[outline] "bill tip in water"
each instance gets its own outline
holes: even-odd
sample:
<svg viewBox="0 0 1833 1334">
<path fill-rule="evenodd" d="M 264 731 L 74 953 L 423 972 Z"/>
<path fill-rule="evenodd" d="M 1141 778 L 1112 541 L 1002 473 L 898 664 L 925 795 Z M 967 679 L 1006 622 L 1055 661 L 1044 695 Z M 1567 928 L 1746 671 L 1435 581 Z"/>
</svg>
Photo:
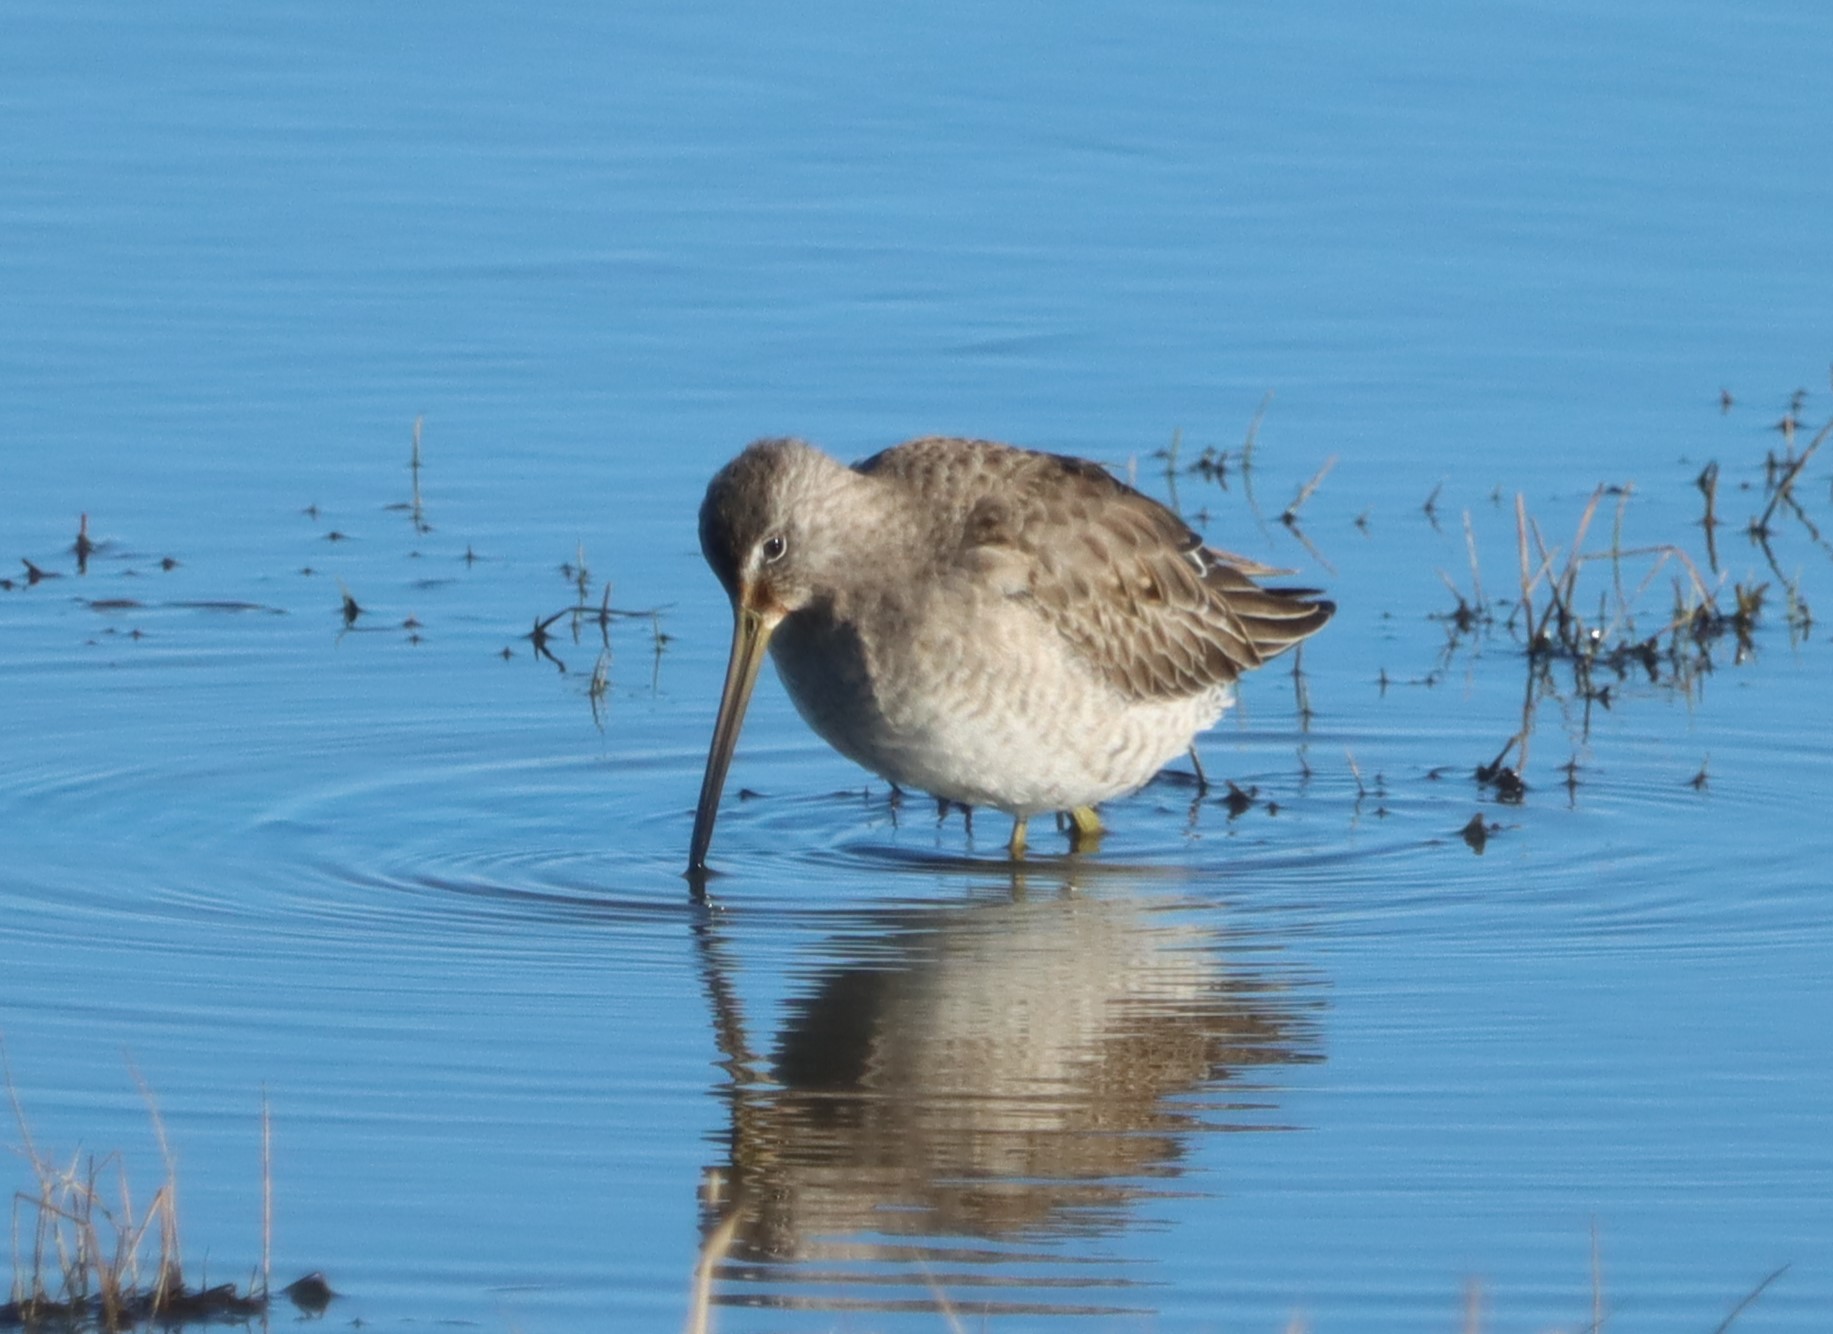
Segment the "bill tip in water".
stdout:
<svg viewBox="0 0 1833 1334">
<path fill-rule="evenodd" d="M 707 867 L 703 860 L 691 861 L 683 873 L 683 878 L 687 881 L 691 899 L 700 900 L 707 898 L 707 885 L 710 880 L 717 877 L 720 873 Z"/>
</svg>

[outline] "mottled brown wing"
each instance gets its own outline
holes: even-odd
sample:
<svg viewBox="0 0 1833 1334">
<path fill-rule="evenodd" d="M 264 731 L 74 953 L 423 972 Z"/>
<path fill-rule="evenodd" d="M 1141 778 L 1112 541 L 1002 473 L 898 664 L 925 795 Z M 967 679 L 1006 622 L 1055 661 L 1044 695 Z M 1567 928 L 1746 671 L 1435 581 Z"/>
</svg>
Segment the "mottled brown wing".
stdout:
<svg viewBox="0 0 1833 1334">
<path fill-rule="evenodd" d="M 1229 683 L 1323 627 L 1335 609 L 1311 590 L 1264 588 L 1254 580 L 1273 571 L 1208 547 L 1175 513 L 1085 461 L 978 441 L 926 439 L 903 444 L 860 465 L 861 470 L 897 479 L 933 500 L 939 525 L 937 546 L 971 567 L 983 568 L 1013 595 L 1027 597 L 1093 669 L 1131 698 L 1181 698 Z"/>
</svg>

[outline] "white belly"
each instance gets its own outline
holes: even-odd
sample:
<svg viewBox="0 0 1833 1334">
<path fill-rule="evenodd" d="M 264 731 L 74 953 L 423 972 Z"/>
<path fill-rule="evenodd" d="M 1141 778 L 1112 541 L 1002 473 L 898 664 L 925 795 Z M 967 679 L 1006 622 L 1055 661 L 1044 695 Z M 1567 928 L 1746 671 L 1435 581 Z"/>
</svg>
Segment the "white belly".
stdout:
<svg viewBox="0 0 1833 1334">
<path fill-rule="evenodd" d="M 1196 733 L 1212 725 L 1234 698 L 1227 685 L 1193 697 L 1145 701 L 1129 700 L 1089 670 L 1022 602 L 998 598 L 966 611 L 956 604 L 945 614 L 887 614 L 876 624 L 855 627 L 827 619 L 785 620 L 771 645 L 789 696 L 812 728 L 838 751 L 900 786 L 1025 817 L 1097 803 L 1134 790 L 1187 749 Z"/>
</svg>

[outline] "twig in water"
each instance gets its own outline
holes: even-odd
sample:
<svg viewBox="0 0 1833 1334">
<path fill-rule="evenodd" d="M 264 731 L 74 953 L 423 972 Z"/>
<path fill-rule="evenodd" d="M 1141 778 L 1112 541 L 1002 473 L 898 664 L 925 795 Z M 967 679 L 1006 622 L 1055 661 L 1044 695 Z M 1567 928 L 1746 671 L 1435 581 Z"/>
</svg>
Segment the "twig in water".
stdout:
<svg viewBox="0 0 1833 1334">
<path fill-rule="evenodd" d="M 1273 391 L 1267 390 L 1249 424 L 1242 446 L 1241 470 L 1244 476 L 1252 472 L 1253 454 L 1257 442 L 1258 432 L 1274 396 Z"/>
<path fill-rule="evenodd" d="M 530 641 L 537 658 L 545 658 L 554 664 L 563 674 L 566 670 L 565 665 L 552 651 L 548 644 L 551 638 L 550 629 L 557 621 L 571 612 L 571 607 L 555 613 L 544 620 L 537 617 L 530 632 L 523 637 Z"/>
<path fill-rule="evenodd" d="M 160 1191 L 155 1194 L 155 1202 L 164 1195 L 164 1207 L 161 1211 L 161 1262 L 159 1275 L 155 1283 L 154 1302 L 156 1309 L 163 1304 L 173 1284 L 182 1284 L 182 1257 L 180 1252 L 177 1210 L 177 1184 L 176 1161 L 171 1149 L 161 1113 L 151 1089 L 135 1066 L 130 1062 L 129 1071 L 146 1104 L 165 1171 L 165 1179 Z"/>
<path fill-rule="evenodd" d="M 1316 490 L 1338 461 L 1337 456 L 1333 455 L 1329 457 L 1312 478 L 1303 485 L 1291 503 L 1282 514 L 1281 521 L 1289 527 L 1296 527 L 1298 510 Z"/>
<path fill-rule="evenodd" d="M 650 620 L 653 642 L 653 653 L 651 686 L 652 694 L 659 690 L 659 677 L 662 658 L 668 644 L 673 640 L 662 628 L 660 620 L 660 609 L 650 613 Z"/>
<path fill-rule="evenodd" d="M 1181 444 L 1181 428 L 1174 428 L 1170 444 L 1167 448 L 1157 452 L 1165 461 L 1164 472 L 1170 506 L 1173 511 L 1181 514 L 1181 507 L 1177 494 L 1177 467 Z"/>
<path fill-rule="evenodd" d="M 1337 568 L 1308 537 L 1302 528 L 1295 524 L 1288 526 L 1288 531 L 1315 561 L 1326 570 L 1334 574 Z"/>
<path fill-rule="evenodd" d="M 425 522 L 420 481 L 422 462 L 421 440 L 425 414 L 418 414 L 415 419 L 412 430 L 412 445 L 410 459 L 411 491 L 411 521 L 416 533 L 423 534 L 430 532 L 430 526 Z"/>
<path fill-rule="evenodd" d="M 1584 541 L 1605 491 L 1602 485 L 1595 489 L 1582 514 L 1568 553 L 1566 568 L 1560 580 L 1563 591 L 1562 601 L 1569 613 L 1572 607 L 1580 568 L 1582 563 Z M 1568 638 L 1580 624 L 1576 614 L 1572 612 L 1567 630 Z"/>
<path fill-rule="evenodd" d="M 1772 1284 L 1791 1268 L 1791 1264 L 1783 1264 L 1766 1276 L 1732 1308 L 1725 1318 L 1714 1330 L 1712 1334 L 1725 1334 L 1742 1313 Z"/>
<path fill-rule="evenodd" d="M 1619 502 L 1614 519 L 1610 554 L 1614 589 L 1617 598 L 1618 618 L 1627 621 L 1630 602 L 1624 597 L 1621 562 L 1623 553 L 1622 536 L 1626 506 L 1634 488 L 1624 485 L 1619 494 Z"/>
<path fill-rule="evenodd" d="M 1309 700 L 1307 681 L 1303 668 L 1303 647 L 1301 643 L 1294 651 L 1291 671 L 1295 690 L 1295 702 L 1301 731 L 1308 731 L 1314 716 Z"/>
<path fill-rule="evenodd" d="M 1456 600 L 1457 606 L 1445 619 L 1449 619 L 1459 634 L 1467 633 L 1476 627 L 1482 619 L 1481 610 L 1466 600 L 1451 578 L 1441 569 L 1436 572 Z"/>
<path fill-rule="evenodd" d="M 578 601 L 582 604 L 588 599 L 591 577 L 586 562 L 583 541 L 578 544 L 574 580 L 578 593 Z"/>
<path fill-rule="evenodd" d="M 1244 495 L 1257 524 L 1261 525 L 1264 531 L 1265 521 L 1259 509 L 1253 486 L 1253 464 L 1259 429 L 1274 395 L 1270 389 L 1265 394 L 1250 423 L 1242 443 L 1240 468 Z"/>
<path fill-rule="evenodd" d="M 1479 561 L 1470 511 L 1466 508 L 1463 512 L 1463 525 L 1473 583 L 1473 594 L 1476 606 L 1481 610 L 1486 604 L 1481 581 Z"/>
<path fill-rule="evenodd" d="M 1751 524 L 1749 530 L 1752 536 L 1760 541 L 1767 539 L 1770 534 L 1769 522 L 1778 506 L 1789 493 L 1799 475 L 1833 428 L 1833 419 L 1816 434 L 1811 442 L 1792 463 L 1774 489 L 1768 504 L 1760 517 Z"/>
<path fill-rule="evenodd" d="M 1716 514 L 1716 495 L 1719 472 L 1719 464 L 1715 460 L 1708 463 L 1694 482 L 1704 497 L 1705 511 L 1701 523 L 1705 536 L 1709 564 L 1714 571 L 1718 571 L 1718 560 L 1716 548 L 1716 528 L 1720 522 Z"/>
<path fill-rule="evenodd" d="M 1539 576 L 1530 573 L 1525 506 L 1523 494 L 1517 491 L 1515 498 L 1515 509 L 1517 536 L 1519 595 L 1517 610 L 1522 613 L 1529 655 L 1534 653 L 1534 612 L 1531 589 Z"/>
</svg>

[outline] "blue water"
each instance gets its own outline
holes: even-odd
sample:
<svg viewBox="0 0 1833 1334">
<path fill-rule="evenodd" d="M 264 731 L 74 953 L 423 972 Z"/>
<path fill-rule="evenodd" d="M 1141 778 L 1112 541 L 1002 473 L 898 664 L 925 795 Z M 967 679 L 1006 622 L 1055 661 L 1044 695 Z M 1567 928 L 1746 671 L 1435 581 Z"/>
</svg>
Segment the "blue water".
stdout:
<svg viewBox="0 0 1833 1334">
<path fill-rule="evenodd" d="M 1829 110 L 1814 78 L 1833 20 L 1813 4 L 1362 8 L 1321 2 L 1275 13 L 1193 4 L 770 12 L 736 5 L 501 14 L 468 5 L 155 10 L 16 4 L 0 52 L 0 560 L 11 585 L 0 593 L 0 1039 L 35 1143 L 124 1153 L 143 1200 L 161 1171 L 137 1070 L 178 1153 L 187 1265 L 220 1282 L 260 1262 L 260 1098 L 273 1110 L 276 1278 L 322 1268 L 342 1294 L 329 1319 L 507 1328 L 682 1327 L 705 1247 L 718 1329 L 989 1328 L 1411 1330 L 1457 1323 L 1474 1282 L 1490 1329 L 1582 1328 L 1591 1318 L 1593 1235 L 1612 1329 L 1710 1328 L 1780 1265 L 1737 1329 L 1820 1329 L 1833 1302 L 1833 1074 L 1825 622 L 1790 633 L 1783 584 L 1826 604 L 1833 456 L 1810 459 L 1766 555 L 1747 539 L 1770 451 L 1801 450 L 1830 413 Z M 965 829 L 827 753 L 768 681 L 749 720 L 715 843 L 715 909 L 694 912 L 679 876 L 730 627 L 693 531 L 705 478 L 750 437 L 792 431 L 850 458 L 938 430 L 1084 453 L 1180 504 L 1220 545 L 1301 570 L 1342 608 L 1303 657 L 1308 729 L 1284 663 L 1252 678 L 1204 758 L 1257 799 L 1241 816 L 1171 780 L 1113 807 L 1100 857 L 1007 869 L 996 815 Z M 1446 642 L 1454 586 L 1499 600 L 1518 591 L 1515 497 L 1563 552 L 1599 483 L 1631 487 L 1621 547 L 1679 547 L 1713 586 L 1770 586 L 1747 662 L 1725 641 L 1688 692 L 1625 678 L 1588 711 L 1567 687 L 1539 698 L 1519 806 L 1471 780 L 1521 724 L 1525 660 L 1505 627 Z M 1665 624 L 1684 562 L 1652 553 L 1586 567 L 1584 606 L 1632 604 L 1642 634 Z M 606 586 L 619 618 L 558 620 L 543 659 L 530 628 Z M 1717 570 L 1704 547 L 1696 475 L 1720 463 Z M 1164 469 L 1174 438 L 1181 463 L 1228 449 L 1227 485 Z M 1294 533 L 1278 515 L 1332 458 Z M 82 514 L 100 547 L 80 575 L 71 551 Z M 1479 857 L 1459 833 L 1479 813 L 1494 829 Z M 1613 494 L 1585 546 L 1611 545 Z M 1801 431 L 1774 431 L 1802 387 Z"/>
</svg>

